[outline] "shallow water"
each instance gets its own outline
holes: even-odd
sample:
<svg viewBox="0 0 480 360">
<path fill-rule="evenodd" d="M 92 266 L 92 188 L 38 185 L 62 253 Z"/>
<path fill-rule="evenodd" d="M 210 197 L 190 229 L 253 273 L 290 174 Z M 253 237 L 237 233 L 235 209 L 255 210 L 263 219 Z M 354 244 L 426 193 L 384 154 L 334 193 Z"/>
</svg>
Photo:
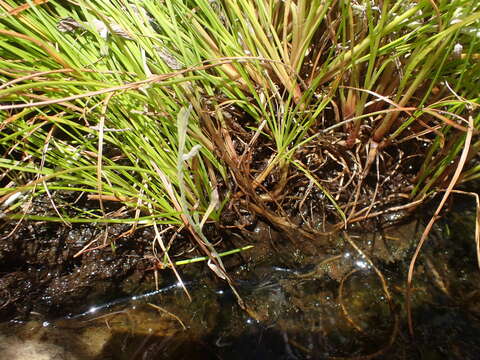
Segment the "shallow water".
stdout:
<svg viewBox="0 0 480 360">
<path fill-rule="evenodd" d="M 236 280 L 236 287 L 248 308 L 247 312 L 240 308 L 231 290 L 223 281 L 208 273 L 185 282 L 193 301 L 189 301 L 179 284 L 173 281 L 158 289 L 115 299 L 111 302 L 92 304 L 78 303 L 78 311 L 51 318 L 33 312 L 28 322 L 8 322 L 0 325 L 0 352 L 5 359 L 96 359 L 326 359 L 330 358 L 431 359 L 477 359 L 480 352 L 480 278 L 474 255 L 473 231 L 466 229 L 472 221 L 471 212 L 457 213 L 455 222 L 439 224 L 422 252 L 415 275 L 413 306 L 415 338 L 411 339 L 406 328 L 405 305 L 405 279 L 409 260 L 421 228 L 414 222 L 384 232 L 383 236 L 376 234 L 351 235 L 352 243 L 339 239 L 338 250 L 327 253 L 311 245 L 297 246 L 287 242 L 276 244 L 275 251 L 252 253 L 249 266 L 243 266 L 231 261 L 229 271 Z M 364 250 L 359 252 L 351 243 Z M 388 291 L 381 284 L 384 279 Z"/>
</svg>

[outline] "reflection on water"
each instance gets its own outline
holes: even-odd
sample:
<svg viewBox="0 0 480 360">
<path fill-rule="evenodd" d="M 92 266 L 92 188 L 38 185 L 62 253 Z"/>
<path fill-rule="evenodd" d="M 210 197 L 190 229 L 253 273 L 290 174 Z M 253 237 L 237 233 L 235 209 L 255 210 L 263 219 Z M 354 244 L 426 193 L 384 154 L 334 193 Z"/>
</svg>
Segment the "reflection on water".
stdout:
<svg viewBox="0 0 480 360">
<path fill-rule="evenodd" d="M 289 244 L 276 246 L 277 251 L 284 251 L 283 256 L 269 258 L 248 269 L 230 269 L 237 279 L 237 289 L 248 306 L 248 311 L 240 310 L 229 288 L 213 277 L 205 276 L 187 284 L 194 300 L 190 303 L 178 285 L 173 284 L 156 291 L 119 299 L 109 303 L 85 308 L 79 303 L 79 312 L 60 319 L 47 319 L 33 313 L 31 322 L 3 324 L 0 330 L 0 352 L 5 359 L 86 359 L 91 360 L 112 359 L 325 359 L 337 357 L 399 359 L 478 359 L 480 344 L 476 334 L 480 334 L 479 277 L 473 254 L 473 238 L 455 238 L 455 228 L 451 225 L 449 237 L 439 226 L 434 238 L 425 249 L 416 272 L 413 302 L 416 331 L 415 342 L 408 337 L 405 326 L 404 303 L 405 275 L 412 248 L 418 238 L 418 228 L 414 223 L 383 234 L 352 236 L 356 249 L 348 241 L 340 242 L 339 250 L 328 255 L 317 253 L 302 257 L 302 263 L 278 261 L 298 252 Z M 388 294 L 382 284 L 382 277 L 388 288 Z"/>
</svg>

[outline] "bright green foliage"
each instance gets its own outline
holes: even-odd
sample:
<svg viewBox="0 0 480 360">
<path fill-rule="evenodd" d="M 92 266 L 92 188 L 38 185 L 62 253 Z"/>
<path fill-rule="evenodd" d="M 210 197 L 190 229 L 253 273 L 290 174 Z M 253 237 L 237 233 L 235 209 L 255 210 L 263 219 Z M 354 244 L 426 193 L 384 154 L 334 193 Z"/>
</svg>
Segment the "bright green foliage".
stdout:
<svg viewBox="0 0 480 360">
<path fill-rule="evenodd" d="M 401 140 L 406 130 L 420 119 L 434 128 L 439 137 L 431 143 L 413 195 L 428 194 L 461 151 L 465 133 L 451 126 L 451 121 L 467 128 L 464 119 L 473 116 L 477 130 L 480 125 L 478 85 L 480 81 L 480 7 L 476 0 L 431 1 L 237 0 L 53 1 L 28 8 L 14 15 L 7 13 L 24 2 L 6 0 L 0 2 L 0 139 L 2 178 L 0 196 L 21 192 L 29 198 L 58 190 L 72 190 L 120 200 L 139 213 L 127 212 L 122 221 L 131 222 L 136 218 L 147 224 L 157 223 L 182 224 L 181 213 L 188 212 L 197 223 L 207 214 L 210 219 L 218 219 L 222 206 L 214 197 L 217 181 L 230 181 L 218 147 L 211 137 L 213 128 L 225 129 L 230 107 L 241 110 L 258 124 L 260 135 L 271 141 L 274 153 L 264 173 L 285 168 L 307 170 L 300 165 L 292 167 L 295 151 L 312 141 L 326 135 L 343 141 L 353 147 L 362 127 L 370 129 L 370 141 L 384 145 Z M 58 203 L 58 216 L 68 221 L 111 221 L 100 200 L 98 211 L 73 216 Z M 180 154 L 177 124 L 177 114 L 192 104 L 192 109 Z M 341 215 L 342 210 L 325 188 L 321 188 Z M 66 32 L 68 24 L 67 17 L 76 21 L 76 28 Z M 7 213 L 21 213 L 20 202 L 9 209 Z M 468 171 L 468 178 L 478 177 L 478 166 Z M 319 180 L 306 173 L 306 177 L 317 185 Z M 183 156 L 185 160 L 180 168 L 178 160 Z M 478 151 L 478 140 L 471 148 Z"/>
</svg>

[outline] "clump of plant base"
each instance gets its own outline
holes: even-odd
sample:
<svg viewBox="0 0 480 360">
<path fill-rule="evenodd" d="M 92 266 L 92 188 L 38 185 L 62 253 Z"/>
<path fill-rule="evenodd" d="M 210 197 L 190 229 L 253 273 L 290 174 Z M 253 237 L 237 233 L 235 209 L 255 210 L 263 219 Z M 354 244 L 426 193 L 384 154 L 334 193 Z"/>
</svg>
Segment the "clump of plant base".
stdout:
<svg viewBox="0 0 480 360">
<path fill-rule="evenodd" d="M 0 2 L 0 95 L 1 201 L 6 218 L 72 222 L 124 223 L 155 228 L 159 265 L 174 267 L 168 251 L 175 237 L 163 238 L 165 229 L 188 229 L 200 251 L 210 258 L 212 268 L 221 278 L 226 276 L 220 257 L 203 232 L 205 224 L 211 221 L 234 227 L 249 225 L 248 215 L 261 216 L 290 236 L 318 239 L 319 234 L 367 220 L 374 225 L 396 220 L 451 184 L 457 185 L 479 177 L 479 42 L 480 6 L 474 0 L 404 2 L 400 1 L 271 0 L 231 0 L 107 1 L 41 1 L 36 5 L 7 0 Z M 42 195 L 48 197 L 57 216 L 29 213 L 31 200 Z M 67 192 L 98 202 L 98 209 L 81 209 L 73 202 L 62 202 L 60 194 Z"/>
</svg>

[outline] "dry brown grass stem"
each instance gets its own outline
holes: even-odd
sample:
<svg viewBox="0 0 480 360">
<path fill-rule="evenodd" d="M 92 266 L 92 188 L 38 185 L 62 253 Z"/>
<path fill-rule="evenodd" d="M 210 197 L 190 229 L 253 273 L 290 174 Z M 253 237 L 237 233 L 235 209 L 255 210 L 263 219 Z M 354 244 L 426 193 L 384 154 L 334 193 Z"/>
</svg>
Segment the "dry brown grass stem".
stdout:
<svg viewBox="0 0 480 360">
<path fill-rule="evenodd" d="M 370 218 L 374 218 L 384 214 L 405 210 L 413 209 L 417 207 L 423 203 L 426 197 L 425 195 L 419 199 L 403 205 L 391 207 L 387 209 L 379 211 L 372 213 L 368 213 L 367 215 L 357 216 L 368 209 L 368 207 L 356 213 L 353 218 L 349 219 L 349 223 L 359 222 Z"/>
<path fill-rule="evenodd" d="M 475 243 L 476 245 L 477 263 L 480 270 L 480 198 L 479 194 L 472 192 L 468 192 L 457 190 L 452 190 L 452 193 L 465 194 L 463 195 L 473 196 L 475 200 L 476 204 L 475 228 Z"/>
<path fill-rule="evenodd" d="M 31 5 L 28 3 L 15 7 L 17 8 L 10 8 L 12 9 L 8 11 L 9 13 L 10 14 L 16 16 L 22 12 L 31 8 Z M 33 4 L 36 5 L 40 5 L 49 2 L 49 0 L 33 0 Z"/>
<path fill-rule="evenodd" d="M 339 285 L 339 290 L 338 301 L 343 314 L 350 325 L 359 332 L 363 334 L 365 334 L 363 330 L 360 325 L 357 324 L 350 315 L 350 314 L 347 309 L 343 300 L 343 293 L 344 285 L 347 279 L 351 276 L 361 270 L 359 269 L 353 269 L 342 278 Z"/>
<path fill-rule="evenodd" d="M 439 217 L 439 215 L 458 180 L 465 164 L 469 152 L 474 126 L 473 117 L 469 116 L 469 127 L 466 136 L 463 150 L 457 165 L 456 170 L 434 214 L 427 225 L 423 233 L 410 263 L 407 280 L 406 297 L 406 305 L 409 331 L 411 336 L 414 336 L 414 332 L 411 306 L 412 286 L 412 282 L 414 269 L 419 253 L 429 234 L 435 222 Z"/>
<path fill-rule="evenodd" d="M 225 57 L 207 60 L 202 62 L 203 65 L 193 66 L 174 72 L 164 74 L 152 75 L 146 79 L 93 91 L 89 91 L 82 94 L 74 95 L 56 99 L 52 99 L 43 101 L 24 104 L 4 105 L 0 105 L 0 110 L 9 110 L 36 107 L 40 107 L 48 105 L 57 104 L 69 101 L 115 92 L 133 90 L 139 89 L 143 86 L 168 80 L 183 74 L 196 71 L 206 70 L 226 64 L 240 63 L 243 62 L 254 61 L 282 63 L 278 61 L 259 57 L 246 56 L 244 57 Z M 14 36 L 16 33 L 0 29 L 0 34 L 6 32 L 7 35 Z M 67 63 L 64 67 L 70 69 Z M 26 35 L 19 34 L 23 37 Z"/>
<path fill-rule="evenodd" d="M 23 39 L 31 42 L 35 44 L 41 48 L 49 55 L 59 64 L 68 70 L 70 68 L 69 64 L 64 61 L 57 53 L 57 52 L 48 45 L 37 38 L 32 37 L 13 31 L 8 30 L 0 29 L 0 34 L 1 34 L 15 38 Z"/>
<path fill-rule="evenodd" d="M 0 85 L 0 90 L 21 82 L 34 79 L 37 80 L 37 78 L 47 75 L 61 73 L 65 73 L 72 72 L 75 70 L 71 69 L 58 69 L 54 70 L 38 72 L 34 72 L 28 75 L 16 78 L 10 81 L 4 83 Z"/>
<path fill-rule="evenodd" d="M 157 305 L 150 303 L 147 304 L 160 312 L 164 313 L 170 316 L 179 322 L 179 323 L 183 329 L 183 330 L 187 330 L 187 328 L 184 323 L 179 317 L 165 309 Z"/>
</svg>

